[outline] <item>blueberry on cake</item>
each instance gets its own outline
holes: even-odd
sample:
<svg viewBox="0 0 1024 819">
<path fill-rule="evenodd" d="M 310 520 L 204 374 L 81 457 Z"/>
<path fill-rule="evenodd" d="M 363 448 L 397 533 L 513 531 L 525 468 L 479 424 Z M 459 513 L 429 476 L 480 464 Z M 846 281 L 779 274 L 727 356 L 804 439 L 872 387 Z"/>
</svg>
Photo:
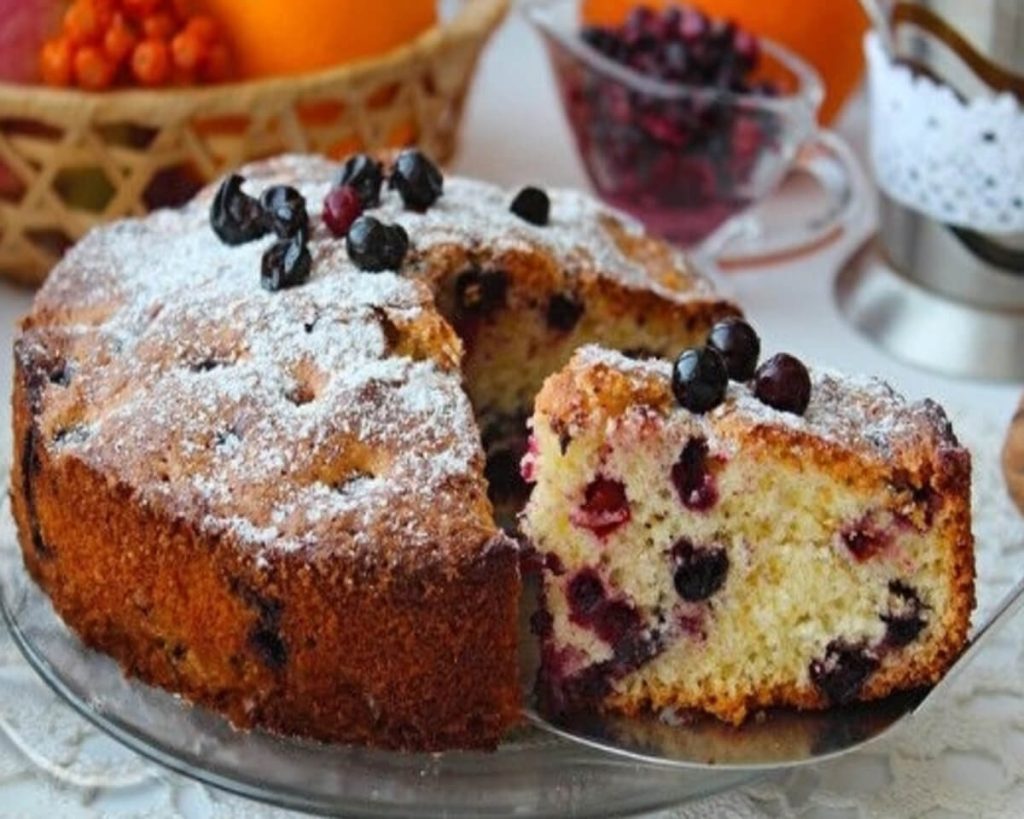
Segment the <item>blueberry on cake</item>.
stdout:
<svg viewBox="0 0 1024 819">
<path fill-rule="evenodd" d="M 13 507 L 26 566 L 65 620 L 89 645 L 114 656 L 126 672 L 223 713 L 237 725 L 322 739 L 418 750 L 493 746 L 518 717 L 517 622 L 520 587 L 518 548 L 497 526 L 487 489 L 508 490 L 535 390 L 582 340 L 656 352 L 699 339 L 716 319 L 738 313 L 666 245 L 579 193 L 534 191 L 519 197 L 488 184 L 443 176 L 424 155 L 411 149 L 391 162 L 360 154 L 339 165 L 314 157 L 285 157 L 246 167 L 200 194 L 190 206 L 94 230 L 57 265 L 20 328 L 15 347 Z"/>
<path fill-rule="evenodd" d="M 970 461 L 941 409 L 932 402 L 909 403 L 882 382 L 807 368 L 793 356 L 778 354 L 757 366 L 760 342 L 748 324 L 732 319 L 715 327 L 703 347 L 686 350 L 676 361 L 634 360 L 592 345 L 578 350 L 569 365 L 547 380 L 537 399 L 523 475 L 535 485 L 521 524 L 543 559 L 542 600 L 532 623 L 543 644 L 537 694 L 548 713 L 598 708 L 620 713 L 700 711 L 737 724 L 755 710 L 776 705 L 812 709 L 873 698 L 936 682 L 964 646 L 973 602 L 974 567 L 970 523 Z"/>
</svg>

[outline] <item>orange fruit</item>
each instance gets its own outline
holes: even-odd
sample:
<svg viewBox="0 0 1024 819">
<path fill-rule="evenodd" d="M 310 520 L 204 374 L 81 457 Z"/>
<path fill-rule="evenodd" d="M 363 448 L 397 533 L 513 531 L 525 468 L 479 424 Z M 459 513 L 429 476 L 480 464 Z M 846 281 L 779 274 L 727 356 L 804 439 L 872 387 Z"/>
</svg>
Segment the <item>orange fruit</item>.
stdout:
<svg viewBox="0 0 1024 819">
<path fill-rule="evenodd" d="M 730 18 L 754 34 L 775 40 L 789 47 L 817 68 L 826 84 L 826 96 L 821 112 L 822 122 L 829 123 L 858 85 L 863 72 L 862 40 L 869 24 L 857 0 L 794 0 L 787 2 L 740 0 L 698 0 L 691 4 L 714 18 Z M 659 9 L 674 3 L 669 0 L 581 0 L 584 20 L 592 24 L 611 25 L 623 21 L 631 8 L 640 4 Z"/>
<path fill-rule="evenodd" d="M 374 3 L 370 9 L 363 0 L 270 0 L 205 0 L 199 5 L 221 24 L 234 55 L 239 76 L 248 78 L 299 73 L 333 66 L 383 53 L 411 40 L 435 23 L 437 0 L 392 0 Z"/>
</svg>

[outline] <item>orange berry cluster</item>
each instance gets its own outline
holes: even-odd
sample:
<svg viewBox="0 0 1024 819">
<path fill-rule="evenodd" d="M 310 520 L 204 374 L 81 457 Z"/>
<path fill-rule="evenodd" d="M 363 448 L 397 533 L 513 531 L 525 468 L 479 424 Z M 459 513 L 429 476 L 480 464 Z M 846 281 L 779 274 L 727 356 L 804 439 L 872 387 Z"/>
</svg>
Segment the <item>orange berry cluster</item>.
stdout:
<svg viewBox="0 0 1024 819">
<path fill-rule="evenodd" d="M 216 20 L 207 15 L 190 13 L 187 0 L 74 0 L 65 14 L 61 33 L 43 46 L 40 56 L 40 69 L 45 84 L 62 87 L 76 86 L 92 92 L 119 84 L 153 87 L 222 82 L 231 76 L 231 57 Z"/>
</svg>

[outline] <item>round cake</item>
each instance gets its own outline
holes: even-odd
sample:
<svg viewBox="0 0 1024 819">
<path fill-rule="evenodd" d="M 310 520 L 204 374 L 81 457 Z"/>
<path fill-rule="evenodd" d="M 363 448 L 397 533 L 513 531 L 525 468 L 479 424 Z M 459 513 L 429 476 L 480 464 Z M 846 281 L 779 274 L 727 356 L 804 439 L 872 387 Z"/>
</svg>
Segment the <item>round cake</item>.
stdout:
<svg viewBox="0 0 1024 819">
<path fill-rule="evenodd" d="M 256 164 L 202 193 L 186 208 L 126 221 L 89 233 L 54 270 L 22 325 L 15 345 L 13 505 L 26 567 L 84 642 L 115 657 L 126 672 L 225 714 L 236 725 L 321 739 L 417 750 L 493 746 L 518 717 L 517 625 L 520 585 L 518 548 L 496 523 L 488 490 L 511 509 L 522 490 L 516 470 L 531 402 L 544 377 L 566 362 L 577 345 L 591 340 L 636 352 L 673 352 L 703 336 L 716 319 L 739 312 L 665 244 L 644 234 L 639 226 L 578 193 L 529 189 L 516 195 L 470 179 L 442 178 L 423 156 L 409 151 L 387 168 L 365 156 L 341 166 L 313 157 L 284 157 Z M 360 218 L 348 227 L 344 203 L 356 191 Z"/>
</svg>

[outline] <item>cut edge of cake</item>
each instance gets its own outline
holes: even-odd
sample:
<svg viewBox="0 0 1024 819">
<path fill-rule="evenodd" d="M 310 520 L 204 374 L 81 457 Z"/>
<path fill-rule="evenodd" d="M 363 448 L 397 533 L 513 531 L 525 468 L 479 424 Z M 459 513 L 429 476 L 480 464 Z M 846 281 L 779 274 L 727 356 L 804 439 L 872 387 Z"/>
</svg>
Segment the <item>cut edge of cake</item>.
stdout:
<svg viewBox="0 0 1024 819">
<path fill-rule="evenodd" d="M 669 361 L 636 361 L 598 347 L 585 347 L 545 383 L 536 401 L 531 450 L 522 467 L 534 488 L 520 525 L 543 560 L 542 601 L 533 624 L 543 643 L 538 695 L 548 712 L 596 706 L 628 714 L 643 711 L 705 711 L 737 724 L 757 709 L 774 706 L 820 708 L 936 682 L 963 649 L 974 603 L 974 571 L 970 514 L 970 459 L 940 407 L 931 401 L 909 404 L 883 382 L 814 369 L 810 404 L 802 417 L 759 402 L 748 384 L 730 383 L 722 404 L 703 415 L 681 408 L 673 395 Z"/>
</svg>

